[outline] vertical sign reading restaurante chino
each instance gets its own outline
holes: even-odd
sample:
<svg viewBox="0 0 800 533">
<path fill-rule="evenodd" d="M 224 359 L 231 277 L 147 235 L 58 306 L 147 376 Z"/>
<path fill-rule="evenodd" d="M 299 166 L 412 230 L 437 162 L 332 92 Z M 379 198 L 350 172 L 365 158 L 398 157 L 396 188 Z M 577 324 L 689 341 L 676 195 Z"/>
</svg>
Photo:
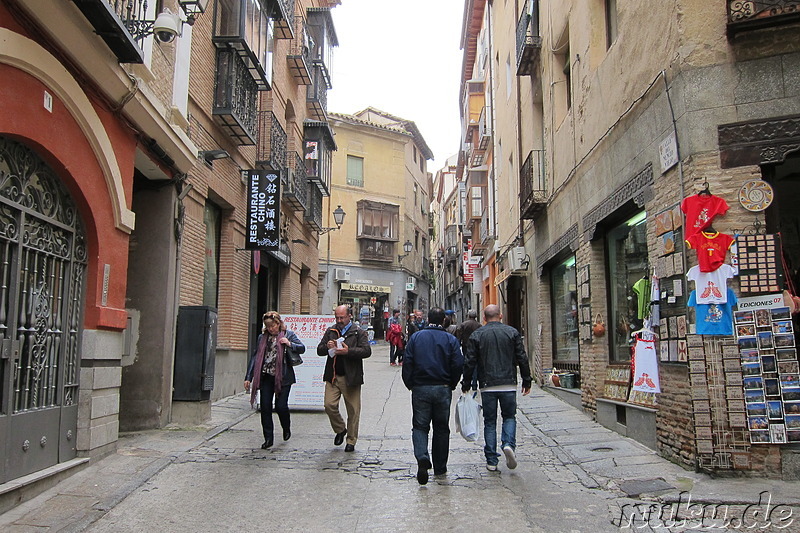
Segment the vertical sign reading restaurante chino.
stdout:
<svg viewBox="0 0 800 533">
<path fill-rule="evenodd" d="M 249 170 L 247 224 L 245 248 L 250 249 L 271 250 L 278 251 L 280 244 L 280 174 L 271 171 Z"/>
</svg>

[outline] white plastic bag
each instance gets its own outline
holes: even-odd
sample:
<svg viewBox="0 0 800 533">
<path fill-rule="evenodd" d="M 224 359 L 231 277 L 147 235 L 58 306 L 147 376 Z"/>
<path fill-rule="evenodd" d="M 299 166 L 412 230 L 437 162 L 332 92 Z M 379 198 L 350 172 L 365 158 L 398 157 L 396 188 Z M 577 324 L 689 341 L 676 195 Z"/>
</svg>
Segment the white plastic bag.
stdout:
<svg viewBox="0 0 800 533">
<path fill-rule="evenodd" d="M 457 401 L 455 415 L 456 428 L 465 440 L 472 442 L 476 441 L 480 433 L 481 421 L 481 406 L 475 399 L 477 392 L 471 395 L 469 394 L 462 394 Z"/>
</svg>

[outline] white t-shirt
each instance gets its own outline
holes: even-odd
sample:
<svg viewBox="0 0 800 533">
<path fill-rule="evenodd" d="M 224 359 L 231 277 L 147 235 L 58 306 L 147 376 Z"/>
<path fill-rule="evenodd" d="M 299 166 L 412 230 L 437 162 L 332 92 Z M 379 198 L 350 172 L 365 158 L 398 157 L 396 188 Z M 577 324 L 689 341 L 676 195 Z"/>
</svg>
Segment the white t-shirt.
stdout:
<svg viewBox="0 0 800 533">
<path fill-rule="evenodd" d="M 733 268 L 727 264 L 722 264 L 719 268 L 711 272 L 702 272 L 699 266 L 695 266 L 689 269 L 686 278 L 696 283 L 696 299 L 698 304 L 714 304 L 727 303 L 727 279 L 734 277 Z"/>
</svg>

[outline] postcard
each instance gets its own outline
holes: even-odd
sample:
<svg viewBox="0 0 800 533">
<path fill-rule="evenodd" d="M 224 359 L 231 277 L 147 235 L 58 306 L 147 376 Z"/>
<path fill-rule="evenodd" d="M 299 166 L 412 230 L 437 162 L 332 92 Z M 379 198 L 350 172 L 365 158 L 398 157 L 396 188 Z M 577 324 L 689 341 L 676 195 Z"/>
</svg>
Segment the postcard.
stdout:
<svg viewBox="0 0 800 533">
<path fill-rule="evenodd" d="M 794 334 L 779 334 L 774 336 L 774 346 L 777 348 L 794 347 L 795 343 Z"/>
<path fill-rule="evenodd" d="M 761 443 L 770 443 L 771 441 L 769 431 L 750 431 L 750 440 L 752 444 Z"/>
<path fill-rule="evenodd" d="M 754 315 L 755 313 L 755 322 L 758 327 L 763 327 L 770 326 L 771 322 L 771 317 L 770 310 L 766 309 L 756 309 Z"/>
<path fill-rule="evenodd" d="M 788 307 L 782 307 L 778 308 L 770 309 L 771 313 L 772 320 L 789 320 L 791 317 L 790 311 Z"/>
<path fill-rule="evenodd" d="M 779 419 L 783 418 L 783 402 L 779 401 L 766 401 L 767 410 L 767 414 L 769 419 Z"/>
<path fill-rule="evenodd" d="M 800 387 L 800 379 L 797 374 L 787 374 L 779 376 L 779 379 L 782 389 L 792 388 L 796 388 Z"/>
<path fill-rule="evenodd" d="M 782 388 L 781 391 L 782 397 L 785 402 L 794 401 L 800 401 L 800 387 L 795 388 Z"/>
<path fill-rule="evenodd" d="M 793 326 L 791 320 L 773 320 L 773 332 L 776 334 L 780 334 L 793 333 Z"/>
<path fill-rule="evenodd" d="M 747 310 L 745 311 L 736 311 L 734 314 L 736 324 L 743 323 L 754 323 L 754 314 L 752 310 Z"/>
<path fill-rule="evenodd" d="M 763 389 L 763 382 L 761 377 L 748 376 L 743 378 L 743 385 L 745 389 Z"/>
<path fill-rule="evenodd" d="M 780 374 L 797 374 L 800 370 L 800 364 L 796 361 L 777 361 L 777 369 Z"/>
<path fill-rule="evenodd" d="M 660 213 L 655 216 L 655 220 L 656 236 L 661 235 L 673 229 L 672 210 Z"/>
<path fill-rule="evenodd" d="M 748 427 L 752 430 L 764 430 L 768 429 L 769 425 L 768 420 L 766 416 L 753 416 L 748 418 Z"/>
<path fill-rule="evenodd" d="M 770 437 L 772 443 L 787 443 L 787 431 L 788 423 L 785 427 L 784 424 L 771 424 L 769 428 Z"/>
<path fill-rule="evenodd" d="M 780 396 L 780 389 L 778 379 L 774 378 L 764 378 L 764 391 L 767 396 Z"/>
<path fill-rule="evenodd" d="M 743 376 L 759 376 L 761 373 L 761 364 L 757 362 L 753 363 L 744 363 L 740 366 L 742 366 L 742 372 Z"/>
<path fill-rule="evenodd" d="M 758 339 L 759 348 L 763 350 L 764 349 L 769 349 L 773 348 L 773 335 L 772 331 L 759 331 L 757 335 Z"/>
<path fill-rule="evenodd" d="M 750 323 L 748 324 L 736 324 L 736 333 L 737 337 L 754 336 L 756 332 L 755 324 Z"/>
<path fill-rule="evenodd" d="M 775 359 L 775 355 L 762 355 L 761 360 L 762 372 L 767 373 L 772 372 L 776 372 L 777 368 Z"/>
<path fill-rule="evenodd" d="M 743 363 L 758 362 L 760 359 L 759 351 L 755 349 L 741 350 L 741 360 Z"/>
<path fill-rule="evenodd" d="M 767 415 L 767 408 L 766 403 L 760 402 L 758 403 L 752 403 L 746 404 L 746 408 L 748 416 L 763 416 Z"/>
<path fill-rule="evenodd" d="M 763 389 L 749 389 L 745 391 L 745 399 L 746 403 L 760 402 L 764 402 L 764 394 Z"/>
<path fill-rule="evenodd" d="M 779 361 L 798 361 L 797 354 L 795 348 L 776 348 L 776 359 Z"/>
<path fill-rule="evenodd" d="M 752 337 L 739 337 L 737 340 L 740 350 L 754 349 L 758 349 L 758 338 L 754 336 Z"/>
<path fill-rule="evenodd" d="M 661 255 L 668 255 L 675 252 L 675 237 L 673 231 L 668 231 L 661 236 L 661 240 L 662 246 Z"/>
<path fill-rule="evenodd" d="M 672 209 L 673 228 L 677 230 L 682 227 L 683 223 L 683 215 L 679 205 Z"/>
<path fill-rule="evenodd" d="M 787 429 L 796 430 L 800 429 L 800 415 L 785 415 L 785 421 Z"/>
<path fill-rule="evenodd" d="M 785 414 L 790 415 L 796 415 L 794 414 L 800 415 L 800 402 L 784 402 L 783 407 Z"/>
</svg>

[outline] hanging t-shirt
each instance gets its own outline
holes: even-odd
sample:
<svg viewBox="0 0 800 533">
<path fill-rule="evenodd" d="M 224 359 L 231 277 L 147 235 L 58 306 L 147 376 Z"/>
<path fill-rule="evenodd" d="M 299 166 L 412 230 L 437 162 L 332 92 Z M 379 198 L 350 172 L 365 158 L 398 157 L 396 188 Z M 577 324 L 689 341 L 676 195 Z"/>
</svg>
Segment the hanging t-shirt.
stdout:
<svg viewBox="0 0 800 533">
<path fill-rule="evenodd" d="M 685 232 L 687 237 L 697 233 L 709 226 L 715 216 L 725 214 L 729 207 L 726 201 L 722 198 L 712 195 L 695 195 L 685 198 L 681 204 L 681 209 L 686 216 Z"/>
<path fill-rule="evenodd" d="M 734 242 L 733 238 L 729 235 L 718 232 L 714 233 L 701 232 L 693 235 L 687 238 L 686 242 L 689 246 L 697 251 L 697 256 L 700 270 L 704 272 L 712 272 L 721 266 L 724 262 L 727 251 Z"/>
<path fill-rule="evenodd" d="M 637 294 L 637 319 L 643 319 L 648 316 L 650 299 L 651 294 L 650 287 L 650 281 L 646 278 L 642 278 L 635 282 L 632 288 L 633 292 Z"/>
<path fill-rule="evenodd" d="M 658 368 L 658 360 L 654 340 L 646 340 L 637 335 L 633 351 L 633 362 L 632 366 L 633 374 L 633 383 L 632 390 L 644 392 L 661 393 Z"/>
<path fill-rule="evenodd" d="M 727 264 L 723 264 L 718 268 L 711 272 L 703 272 L 697 265 L 690 268 L 686 275 L 687 279 L 694 281 L 696 285 L 697 295 L 697 304 L 726 303 L 727 299 L 727 279 L 734 277 L 733 268 Z"/>
<path fill-rule="evenodd" d="M 735 293 L 729 287 L 727 290 L 727 302 L 723 304 L 697 304 L 696 291 L 692 291 L 687 306 L 695 307 L 696 321 L 696 334 L 703 335 L 733 335 L 732 307 L 737 304 L 737 299 Z"/>
</svg>

